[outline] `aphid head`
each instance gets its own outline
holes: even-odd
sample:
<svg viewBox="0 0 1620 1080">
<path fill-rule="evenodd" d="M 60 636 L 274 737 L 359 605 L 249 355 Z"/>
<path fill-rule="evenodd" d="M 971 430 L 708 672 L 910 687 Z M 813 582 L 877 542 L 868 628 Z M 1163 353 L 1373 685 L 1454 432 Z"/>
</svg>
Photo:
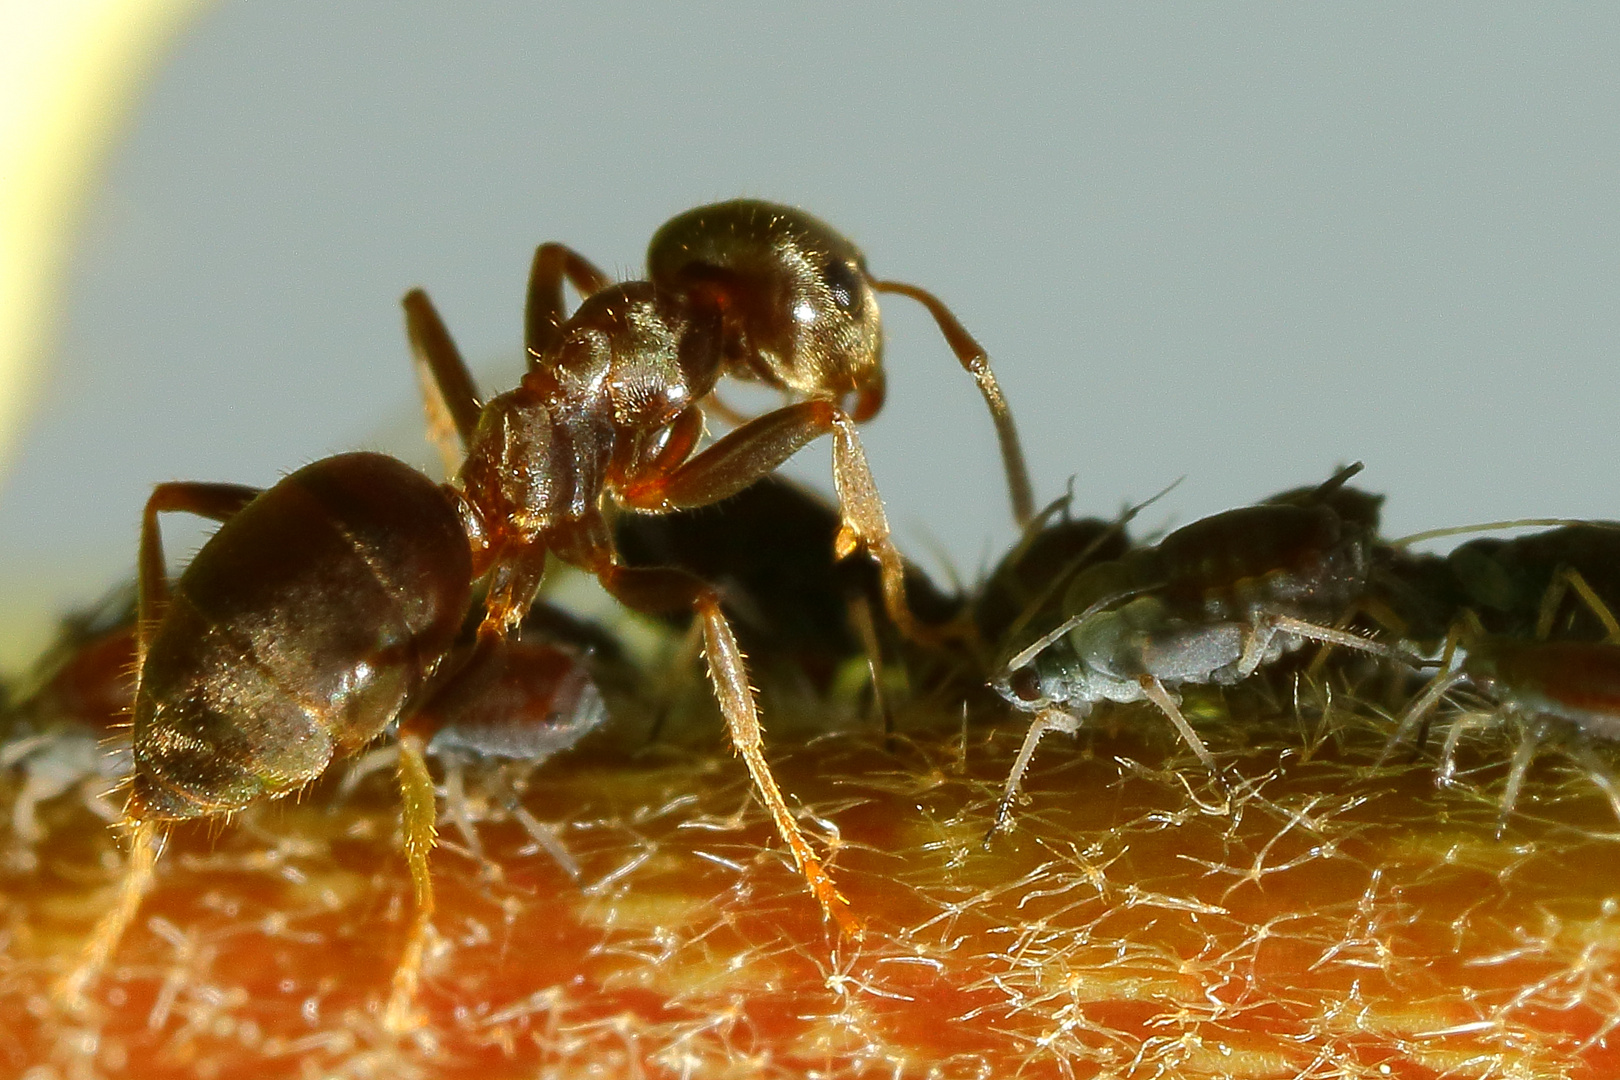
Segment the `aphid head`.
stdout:
<svg viewBox="0 0 1620 1080">
<path fill-rule="evenodd" d="M 1004 699 L 1021 710 L 1034 711 L 1049 705 L 1053 699 L 1043 684 L 1043 680 L 1035 663 L 1032 662 L 1007 673 L 994 682 L 994 686 Z"/>
<path fill-rule="evenodd" d="M 652 237 L 648 257 L 649 278 L 656 286 L 680 292 L 698 304 L 716 305 L 724 322 L 727 371 L 734 376 L 757 379 L 806 396 L 861 394 L 853 412 L 873 413 L 882 396 L 881 323 L 874 287 L 861 252 L 824 222 L 798 209 L 754 200 L 737 200 L 694 209 L 669 221 Z"/>
</svg>

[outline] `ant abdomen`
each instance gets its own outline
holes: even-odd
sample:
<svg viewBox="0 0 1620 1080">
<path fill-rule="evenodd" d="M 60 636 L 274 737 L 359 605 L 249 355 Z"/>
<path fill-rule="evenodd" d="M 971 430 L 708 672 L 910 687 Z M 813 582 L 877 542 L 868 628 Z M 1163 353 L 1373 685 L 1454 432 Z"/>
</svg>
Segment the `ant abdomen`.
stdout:
<svg viewBox="0 0 1620 1080">
<path fill-rule="evenodd" d="M 177 580 L 146 652 L 134 712 L 135 779 L 129 814 L 138 819 L 182 819 L 237 810 L 257 799 L 285 794 L 318 777 L 333 759 L 356 751 L 398 716 L 451 646 L 470 601 L 471 563 L 468 542 L 452 504 L 437 485 L 401 462 L 382 455 L 358 452 L 324 459 L 288 476 L 230 517 Z"/>
</svg>

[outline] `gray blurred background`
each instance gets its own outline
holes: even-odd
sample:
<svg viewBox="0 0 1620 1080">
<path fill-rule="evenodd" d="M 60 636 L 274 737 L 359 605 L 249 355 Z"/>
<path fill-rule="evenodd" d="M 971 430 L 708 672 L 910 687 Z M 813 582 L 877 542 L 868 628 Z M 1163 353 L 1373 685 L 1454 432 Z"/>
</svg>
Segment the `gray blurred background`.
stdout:
<svg viewBox="0 0 1620 1080">
<path fill-rule="evenodd" d="M 63 349 L 14 469 L 0 484 L 0 611 L 41 616 L 90 599 L 131 571 L 139 507 L 154 481 L 191 477 L 263 484 L 330 451 L 373 445 L 428 463 L 397 298 L 412 284 L 428 287 L 488 389 L 516 381 L 524 274 L 535 243 L 559 238 L 620 275 L 639 275 L 645 241 L 666 217 L 691 206 L 743 194 L 802 204 L 863 246 L 875 272 L 936 290 L 990 350 L 1020 423 L 1041 500 L 1057 496 L 1072 473 L 1079 509 L 1106 514 L 1185 475 L 1147 523 L 1180 522 L 1326 476 L 1336 463 L 1364 459 L 1366 486 L 1388 493 L 1386 532 L 1531 514 L 1620 517 L 1611 472 L 1620 444 L 1612 345 L 1620 338 L 1620 9 L 1507 12 L 1474 6 L 1022 8 L 904 11 L 868 5 L 431 4 L 391 2 L 222 4 L 199 19 L 150 88 L 77 249 Z M 967 579 L 1014 537 L 989 422 L 973 388 L 920 308 L 888 299 L 890 405 L 866 431 L 868 452 L 904 547 L 924 555 L 935 544 Z M 805 451 L 790 471 L 830 490 L 826 449 Z M 170 523 L 178 556 L 201 534 Z"/>
</svg>

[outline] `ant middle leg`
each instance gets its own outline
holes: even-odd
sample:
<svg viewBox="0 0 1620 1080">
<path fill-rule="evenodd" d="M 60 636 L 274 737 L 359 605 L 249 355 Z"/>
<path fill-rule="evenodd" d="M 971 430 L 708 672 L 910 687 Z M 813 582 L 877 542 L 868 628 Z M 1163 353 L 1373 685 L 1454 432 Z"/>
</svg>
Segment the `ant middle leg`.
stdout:
<svg viewBox="0 0 1620 1080">
<path fill-rule="evenodd" d="M 598 579 L 607 591 L 632 608 L 651 613 L 690 607 L 703 626 L 704 652 L 716 696 L 736 752 L 742 757 L 758 793 L 808 886 L 827 916 L 833 919 L 845 935 L 859 934 L 860 924 L 848 911 L 848 903 L 816 856 L 798 826 L 765 759 L 757 705 L 747 675 L 745 658 L 713 589 L 694 576 L 674 568 L 631 568 L 611 561 L 597 569 Z"/>
<path fill-rule="evenodd" d="M 470 444 L 482 410 L 482 403 L 471 373 L 438 312 L 424 291 L 418 287 L 407 293 L 402 301 L 406 317 L 406 328 L 428 417 L 429 437 L 439 451 L 447 472 L 453 474 Z"/>
<path fill-rule="evenodd" d="M 261 493 L 261 489 L 243 485 L 206 482 L 166 482 L 155 486 L 143 509 L 137 564 L 137 666 L 143 663 L 150 637 L 167 606 L 169 590 L 167 568 L 162 545 L 158 515 L 169 512 L 183 512 L 222 522 L 233 516 Z"/>
<path fill-rule="evenodd" d="M 525 341 L 530 368 L 559 341 L 561 327 L 565 321 L 563 286 L 564 279 L 572 285 L 583 299 L 613 284 L 611 278 L 574 250 L 560 243 L 548 242 L 538 246 L 532 262 L 525 309 Z"/>
</svg>

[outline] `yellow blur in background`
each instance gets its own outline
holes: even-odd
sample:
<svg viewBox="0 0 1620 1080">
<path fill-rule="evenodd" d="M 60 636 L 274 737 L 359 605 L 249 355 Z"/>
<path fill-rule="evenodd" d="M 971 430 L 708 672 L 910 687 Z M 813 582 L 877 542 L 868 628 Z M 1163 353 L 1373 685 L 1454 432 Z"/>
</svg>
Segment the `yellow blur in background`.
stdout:
<svg viewBox="0 0 1620 1080">
<path fill-rule="evenodd" d="M 88 195 L 137 95 L 179 31 L 207 5 L 201 0 L 0 0 L 0 486 L 13 460 L 27 412 L 39 397 L 56 344 L 68 257 Z"/>
</svg>

